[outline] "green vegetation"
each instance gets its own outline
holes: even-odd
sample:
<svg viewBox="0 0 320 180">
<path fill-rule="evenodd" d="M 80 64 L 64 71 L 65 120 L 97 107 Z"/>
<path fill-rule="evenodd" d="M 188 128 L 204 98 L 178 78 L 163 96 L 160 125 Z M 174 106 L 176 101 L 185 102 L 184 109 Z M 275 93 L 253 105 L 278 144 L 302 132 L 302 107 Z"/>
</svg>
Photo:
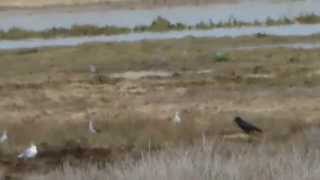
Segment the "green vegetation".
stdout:
<svg viewBox="0 0 320 180">
<path fill-rule="evenodd" d="M 214 54 L 214 60 L 217 62 L 225 62 L 230 60 L 229 57 L 230 56 L 226 53 L 222 52 L 218 52 Z"/>
<path fill-rule="evenodd" d="M 89 25 L 75 25 L 70 28 L 71 29 L 63 28 L 53 28 L 48 30 L 37 32 L 38 31 L 33 31 L 25 30 L 18 28 L 13 28 L 6 32 L 4 31 L 0 31 L 0 39 L 12 39 L 33 38 L 47 38 L 60 37 L 79 36 L 100 35 L 111 35 L 129 33 L 130 29 L 126 28 L 122 28 L 110 26 L 100 27 Z"/>
<path fill-rule="evenodd" d="M 124 34 L 132 32 L 162 32 L 174 30 L 178 31 L 183 30 L 197 29 L 201 30 L 205 30 L 217 28 L 230 28 L 234 27 L 255 26 L 267 25 L 268 26 L 285 25 L 292 24 L 296 22 L 307 24 L 311 24 L 320 23 L 320 16 L 315 14 L 309 14 L 305 15 L 302 15 L 292 20 L 286 17 L 278 19 L 267 18 L 264 22 L 254 21 L 256 22 L 248 22 L 240 21 L 231 16 L 227 22 L 221 22 L 215 23 L 210 20 L 208 23 L 203 21 L 193 26 L 186 25 L 182 23 L 178 23 L 174 24 L 162 17 L 158 17 L 149 25 L 140 25 L 135 27 L 131 29 L 129 28 L 110 26 L 99 27 L 92 25 L 73 25 L 70 29 L 66 28 L 56 28 L 56 27 L 43 31 L 34 31 L 21 29 L 16 27 L 11 29 L 7 31 L 0 31 L 0 39 L 12 39 L 35 38 L 54 38 L 59 37 L 82 36 L 107 35 L 111 35 Z"/>
<path fill-rule="evenodd" d="M 269 17 L 268 17 L 266 21 L 265 22 L 266 25 L 268 26 L 283 25 L 293 24 L 294 22 L 295 21 L 288 19 L 290 18 L 284 17 L 276 20 Z"/>
<path fill-rule="evenodd" d="M 307 24 L 315 24 L 320 22 L 320 16 L 313 13 L 312 14 L 308 14 L 297 17 L 296 20 L 297 21 L 300 23 Z"/>
</svg>

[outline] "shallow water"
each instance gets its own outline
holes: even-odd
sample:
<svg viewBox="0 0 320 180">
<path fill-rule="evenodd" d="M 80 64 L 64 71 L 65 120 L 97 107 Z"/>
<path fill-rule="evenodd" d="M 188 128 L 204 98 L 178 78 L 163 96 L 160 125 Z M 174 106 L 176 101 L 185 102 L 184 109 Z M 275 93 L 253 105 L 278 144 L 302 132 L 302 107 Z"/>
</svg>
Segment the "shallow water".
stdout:
<svg viewBox="0 0 320 180">
<path fill-rule="evenodd" d="M 138 25 L 148 25 L 158 16 L 164 17 L 174 23 L 181 22 L 189 25 L 193 25 L 202 21 L 224 22 L 233 17 L 239 20 L 251 22 L 255 20 L 264 20 L 268 17 L 276 18 L 280 18 L 285 16 L 291 18 L 302 14 L 313 13 L 320 14 L 320 0 L 307 0 L 278 2 L 272 1 L 252 1 L 252 0 L 234 4 L 219 4 L 203 6 L 193 6 L 151 9 L 143 10 L 111 10 L 101 7 L 76 10 L 52 9 L 14 10 L 6 11 L 0 9 L 0 29 L 7 30 L 13 27 L 18 27 L 26 29 L 39 30 L 55 27 L 69 27 L 75 24 L 88 24 L 100 26 L 109 25 L 128 27 L 132 27 Z"/>
<path fill-rule="evenodd" d="M 135 33 L 119 35 L 105 36 L 78 37 L 70 38 L 46 39 L 13 40 L 6 40 L 0 41 L 0 50 L 20 49 L 31 48 L 69 46 L 75 46 L 86 43 L 101 42 L 99 43 L 122 42 L 136 42 L 146 40 L 157 40 L 176 39 L 183 38 L 188 36 L 199 37 L 232 37 L 247 36 L 254 35 L 258 33 L 264 33 L 272 35 L 283 36 L 306 36 L 320 33 L 320 24 L 314 25 L 302 25 L 296 24 L 292 25 L 269 27 L 254 27 L 232 28 L 223 28 L 215 29 L 204 31 L 205 30 L 182 31 L 173 31 L 161 33 Z"/>
<path fill-rule="evenodd" d="M 249 51 L 257 49 L 263 49 L 280 48 L 298 49 L 320 49 L 320 43 L 293 43 L 289 44 L 271 44 L 261 45 L 253 46 L 249 46 L 234 48 L 228 48 L 224 50 L 229 51 L 227 50 L 231 51 L 237 50 L 242 51 Z"/>
</svg>

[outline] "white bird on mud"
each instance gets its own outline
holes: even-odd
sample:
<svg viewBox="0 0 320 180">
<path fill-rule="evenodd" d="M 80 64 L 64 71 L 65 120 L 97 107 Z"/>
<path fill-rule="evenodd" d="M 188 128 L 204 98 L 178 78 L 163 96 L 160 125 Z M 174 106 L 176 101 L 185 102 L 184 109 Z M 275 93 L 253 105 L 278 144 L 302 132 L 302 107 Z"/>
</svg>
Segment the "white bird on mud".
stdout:
<svg viewBox="0 0 320 180">
<path fill-rule="evenodd" d="M 98 132 L 97 131 L 95 127 L 94 128 L 93 120 L 89 120 L 89 128 L 88 126 L 89 132 L 94 134 Z"/>
<path fill-rule="evenodd" d="M 31 143 L 30 147 L 26 149 L 20 154 L 19 153 L 18 158 L 29 159 L 34 158 L 37 154 L 38 153 L 37 146 L 35 144 Z"/>
<path fill-rule="evenodd" d="M 174 118 L 173 117 L 173 122 L 177 124 L 180 124 L 182 120 L 180 116 L 180 112 L 176 112 Z"/>
<path fill-rule="evenodd" d="M 3 132 L 0 138 L 0 143 L 5 143 L 3 142 L 7 141 L 8 137 L 7 135 L 7 131 L 6 130 L 4 131 Z"/>
</svg>

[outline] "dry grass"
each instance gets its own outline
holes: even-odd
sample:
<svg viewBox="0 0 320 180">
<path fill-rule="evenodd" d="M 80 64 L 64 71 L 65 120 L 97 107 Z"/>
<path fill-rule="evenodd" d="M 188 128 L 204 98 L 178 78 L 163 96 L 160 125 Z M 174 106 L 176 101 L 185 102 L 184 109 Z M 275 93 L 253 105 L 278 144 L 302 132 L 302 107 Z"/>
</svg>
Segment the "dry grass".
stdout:
<svg viewBox="0 0 320 180">
<path fill-rule="evenodd" d="M 284 137 L 302 127 L 314 125 L 319 123 L 318 98 L 320 64 L 318 60 L 320 55 L 318 50 L 265 49 L 250 51 L 233 51 L 228 53 L 229 61 L 225 62 L 216 62 L 212 55 L 231 44 L 235 46 L 290 42 L 303 41 L 316 41 L 319 37 L 297 38 L 286 38 L 266 37 L 262 39 L 250 37 L 244 37 L 233 39 L 226 38 L 212 39 L 200 39 L 190 38 L 174 41 L 88 45 L 71 48 L 64 48 L 42 49 L 34 51 L 12 52 L 0 52 L 0 110 L 1 114 L 0 123 L 3 129 L 8 129 L 13 140 L 18 147 L 24 146 L 34 139 L 38 142 L 49 142 L 55 144 L 63 144 L 68 140 L 86 139 L 87 123 L 89 118 L 93 118 L 106 132 L 95 142 L 89 138 L 89 144 L 96 145 L 102 142 L 104 138 L 109 137 L 102 144 L 106 146 L 113 144 L 113 135 L 119 139 L 118 144 L 135 143 L 144 145 L 148 141 L 139 139 L 139 131 L 157 134 L 164 134 L 175 111 L 182 111 L 182 118 L 196 124 L 193 130 L 198 136 L 203 131 L 213 134 L 220 134 L 234 132 L 238 132 L 231 123 L 234 115 L 241 115 L 255 122 L 269 132 L 270 136 L 279 137 Z M 88 69 L 88 64 L 95 64 L 100 74 L 105 78 L 102 82 L 92 79 Z M 139 124 L 130 129 L 133 135 L 123 133 L 129 130 L 125 128 L 121 129 L 127 121 Z M 166 137 L 157 137 L 157 143 L 170 142 L 170 134 Z M 37 138 L 46 134 L 50 129 L 51 135 L 44 138 Z M 68 135 L 68 128 L 78 129 Z M 110 132 L 112 126 L 116 126 L 115 131 Z M 161 76 L 162 72 L 167 72 L 166 76 Z M 34 127 L 39 127 L 37 131 L 33 131 Z M 275 122 L 278 127 L 272 127 Z M 131 141 L 134 136 L 137 141 Z M 132 79 L 133 74 L 138 76 Z M 121 126 L 116 124 L 124 122 Z"/>
<path fill-rule="evenodd" d="M 244 46 L 297 42 L 314 42 L 318 40 L 318 36 L 302 38 L 288 37 L 267 37 L 261 38 L 253 37 L 206 39 L 196 39 L 191 37 L 180 40 L 132 43 L 108 44 L 97 44 L 68 48 L 39 49 L 28 51 L 0 52 L 0 128 L 8 130 L 9 142 L 1 148 L 0 162 L 7 161 L 15 163 L 15 155 L 33 140 L 39 145 L 39 150 L 43 152 L 49 147 L 63 147 L 69 144 L 79 144 L 85 147 L 107 148 L 112 147 L 129 147 L 136 152 L 143 152 L 149 149 L 164 149 L 164 152 L 154 156 L 147 155 L 143 160 L 130 164 L 112 166 L 111 170 L 90 168 L 86 172 L 90 174 L 105 175 L 113 179 L 145 177 L 149 179 L 161 170 L 164 174 L 158 176 L 164 179 L 183 179 L 185 174 L 195 179 L 218 178 L 231 179 L 236 176 L 243 179 L 256 179 L 258 172 L 265 173 L 266 178 L 273 179 L 277 175 L 284 178 L 286 174 L 295 171 L 297 178 L 311 177 L 315 171 L 311 161 L 302 161 L 310 165 L 309 170 L 303 169 L 295 170 L 296 166 L 306 165 L 297 162 L 294 158 L 308 158 L 317 154 L 317 149 L 312 149 L 312 154 L 306 155 L 302 145 L 282 147 L 279 143 L 290 141 L 307 128 L 318 126 L 320 113 L 318 106 L 320 99 L 319 83 L 320 55 L 318 50 L 264 49 L 249 51 L 228 51 L 228 61 L 216 62 L 213 55 L 225 48 Z M 246 144 L 224 143 L 199 149 L 191 148 L 188 155 L 177 155 L 181 150 L 167 151 L 172 148 L 183 145 L 196 145 L 204 134 L 208 139 L 215 138 L 238 141 L 239 130 L 232 122 L 234 116 L 241 116 L 263 129 L 265 133 L 262 138 L 266 144 L 255 146 Z M 30 162 L 30 169 L 38 172 L 49 166 L 46 159 L 40 158 Z M 102 130 L 101 134 L 92 135 L 88 133 L 87 125 L 90 118 L 95 120 L 97 127 Z M 181 111 L 183 123 L 177 126 L 169 121 L 176 111 Z M 86 177 L 81 170 L 66 167 L 66 171 L 75 171 L 67 175 Z M 96 64 L 98 71 L 97 76 L 89 74 L 88 64 Z M 143 174 L 146 166 L 154 167 L 149 174 Z M 281 149 L 271 155 L 265 149 Z M 201 162 L 207 163 L 210 170 L 204 171 Z M 238 169 L 240 161 L 245 161 L 243 168 L 240 173 Z M 209 148 L 209 153 L 201 157 L 200 152 Z M 175 173 L 170 170 L 173 166 L 180 169 Z M 229 155 L 220 154 L 225 147 Z M 109 174 L 112 169 L 120 174 Z M 215 155 L 206 160 L 202 160 L 211 154 Z M 157 160 L 161 164 L 150 164 Z M 14 167 L 14 173 L 21 172 Z M 255 173 L 241 173 L 251 170 Z M 256 141 L 249 138 L 244 141 Z M 240 149 L 239 153 L 233 149 Z M 305 147 L 311 147 L 310 143 Z"/>
<path fill-rule="evenodd" d="M 57 179 L 64 180 L 78 180 L 93 179 L 100 180 L 104 179 L 121 180 L 134 179 L 145 180 L 149 179 L 160 180 L 167 180 L 171 179 L 182 180 L 203 179 L 207 180 L 211 179 L 224 180 L 234 179 L 241 180 L 255 179 L 268 180 L 272 179 L 297 180 L 314 180 L 318 179 L 320 175 L 320 171 L 318 163 L 320 159 L 320 152 L 313 142 L 309 144 L 295 140 L 293 142 L 281 144 L 275 143 L 249 144 L 215 141 L 211 143 L 204 142 L 203 144 L 192 147 L 185 147 L 166 150 L 158 153 L 145 153 L 139 161 L 128 160 L 108 166 L 104 168 L 99 168 L 94 165 L 90 165 L 85 167 L 73 167 L 66 163 L 63 167 L 44 175 L 31 175 L 26 179 L 39 180 L 53 180 Z M 312 140 L 305 136 L 306 140 Z"/>
</svg>

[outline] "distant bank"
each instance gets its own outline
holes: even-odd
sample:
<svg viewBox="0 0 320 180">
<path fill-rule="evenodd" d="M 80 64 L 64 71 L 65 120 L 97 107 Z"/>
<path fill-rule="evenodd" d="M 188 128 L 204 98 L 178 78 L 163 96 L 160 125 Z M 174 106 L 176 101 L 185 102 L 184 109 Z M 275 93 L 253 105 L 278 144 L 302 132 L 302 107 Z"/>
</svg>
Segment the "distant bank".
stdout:
<svg viewBox="0 0 320 180">
<path fill-rule="evenodd" d="M 291 37 L 309 36 L 318 37 L 320 33 L 320 24 L 309 25 L 293 24 L 295 25 L 275 26 L 250 27 L 234 28 L 222 28 L 207 30 L 192 30 L 180 31 L 158 32 L 152 32 L 134 33 L 117 35 L 105 36 L 89 36 L 73 37 L 65 38 L 43 39 L 3 40 L 0 41 L 0 50 L 27 49 L 47 47 L 64 47 L 77 46 L 82 44 L 91 43 L 110 43 L 129 42 L 152 41 L 160 40 L 179 39 L 189 37 L 194 38 L 218 38 L 229 37 L 254 36 L 258 38 L 263 38 L 269 36 L 282 36 L 286 37 L 293 36 Z M 318 47 L 318 45 L 305 45 L 308 47 Z"/>
<path fill-rule="evenodd" d="M 103 4 L 107 6 L 113 7 L 126 8 L 153 7 L 163 6 L 184 5 L 196 5 L 212 3 L 231 3 L 239 1 L 237 0 L 0 0 L 0 9 L 11 8 L 37 8 L 46 7 L 65 6 L 69 6 L 90 5 Z"/>
</svg>

